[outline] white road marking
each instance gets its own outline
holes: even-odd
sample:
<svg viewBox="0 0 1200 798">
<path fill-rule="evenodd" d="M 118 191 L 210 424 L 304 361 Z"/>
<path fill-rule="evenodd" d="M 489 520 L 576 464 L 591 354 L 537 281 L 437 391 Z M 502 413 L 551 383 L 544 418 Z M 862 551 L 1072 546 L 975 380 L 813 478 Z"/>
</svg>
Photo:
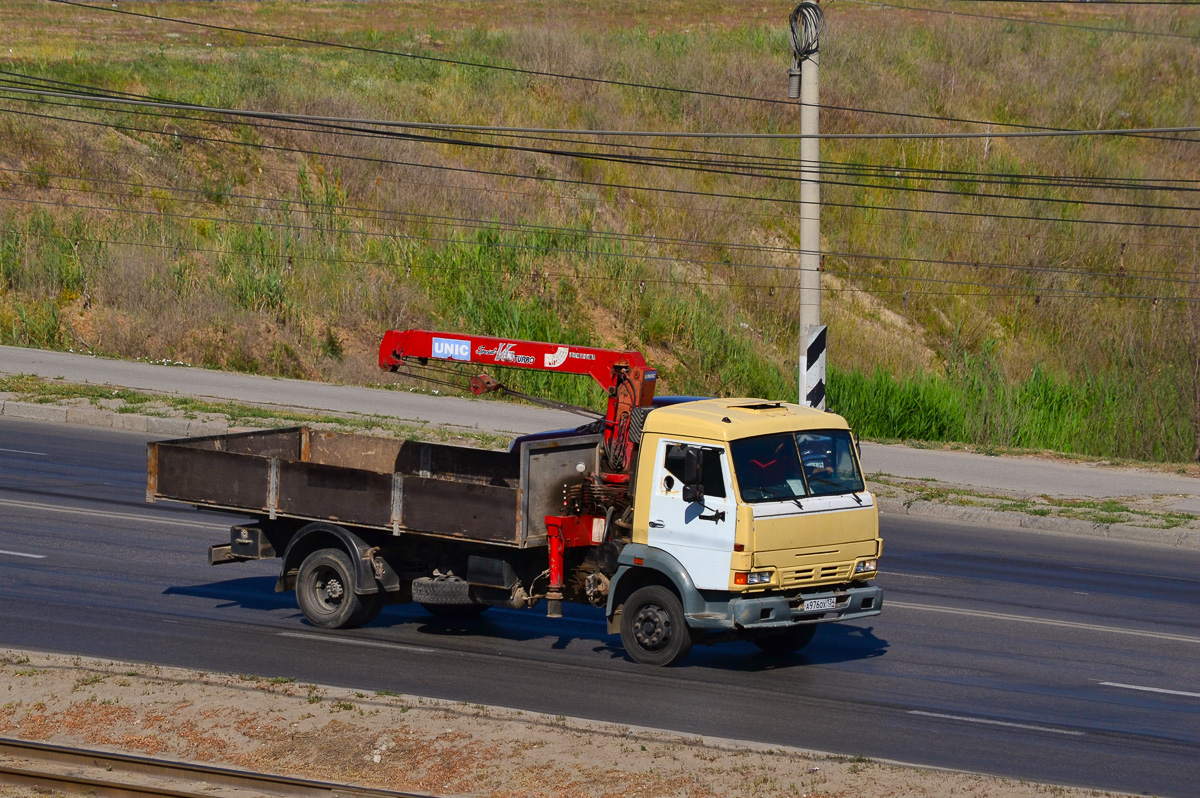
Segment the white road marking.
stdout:
<svg viewBox="0 0 1200 798">
<path fill-rule="evenodd" d="M 888 607 L 953 614 L 1051 626 L 1071 628 L 1190 643 L 1200 644 L 1200 637 L 1091 624 L 984 611 L 907 603 L 892 600 L 885 602 Z"/>
<path fill-rule="evenodd" d="M 1200 693 L 1174 690 L 1150 687 L 1111 682 L 1100 682 L 1101 686 L 1106 686 L 1124 689 L 1172 695 L 1195 698 L 1200 698 Z"/>
<path fill-rule="evenodd" d="M 0 448 L 0 452 L 4 452 L 34 456 L 41 456 L 43 457 L 50 456 L 46 453 L 20 450 L 4 448 Z"/>
<path fill-rule="evenodd" d="M 917 579 L 922 579 L 940 581 L 940 577 L 921 575 L 887 569 L 879 574 L 881 576 L 891 575 Z"/>
<path fill-rule="evenodd" d="M 21 501 L 0 499 L 0 506 L 6 506 L 27 509 L 114 519 L 174 526 L 181 526 L 206 529 L 221 529 L 229 526 L 212 522 L 208 522 L 166 519 L 144 515 L 97 510 Z"/>
<path fill-rule="evenodd" d="M 1061 729 L 1036 725 L 1002 721 L 988 719 L 929 712 L 911 710 L 907 713 L 927 717 L 976 723 L 1060 734 L 1072 736 L 1085 736 L 1084 732 L 1072 730 Z"/>
<path fill-rule="evenodd" d="M 289 632 L 280 632 L 278 636 L 327 642 L 404 651 L 416 653 L 435 653 L 434 649 L 398 644 L 387 643 L 330 635 L 320 635 Z"/>
<path fill-rule="evenodd" d="M 0 555 L 4 555 L 28 558 L 37 559 L 42 559 L 46 558 L 46 555 L 41 555 L 26 553 L 4 550 L 0 550 Z"/>
</svg>

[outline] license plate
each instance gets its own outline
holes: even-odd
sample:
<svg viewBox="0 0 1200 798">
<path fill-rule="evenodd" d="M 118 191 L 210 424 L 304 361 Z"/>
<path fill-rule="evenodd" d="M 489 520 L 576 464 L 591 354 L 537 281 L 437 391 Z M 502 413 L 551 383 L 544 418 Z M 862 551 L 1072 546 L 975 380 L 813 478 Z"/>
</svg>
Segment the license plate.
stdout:
<svg viewBox="0 0 1200 798">
<path fill-rule="evenodd" d="M 833 597 L 818 599 L 812 599 L 804 601 L 803 608 L 804 611 L 819 611 L 836 609 L 836 598 Z"/>
</svg>

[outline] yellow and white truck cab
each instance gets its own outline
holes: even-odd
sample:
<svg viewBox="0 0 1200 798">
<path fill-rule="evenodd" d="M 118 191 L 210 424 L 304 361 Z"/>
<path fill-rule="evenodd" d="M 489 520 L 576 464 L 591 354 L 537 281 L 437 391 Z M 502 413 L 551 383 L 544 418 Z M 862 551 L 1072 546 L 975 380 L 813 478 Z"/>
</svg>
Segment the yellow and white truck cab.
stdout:
<svg viewBox="0 0 1200 798">
<path fill-rule="evenodd" d="M 810 641 L 818 623 L 874 616 L 882 610 L 882 590 L 868 581 L 876 575 L 881 548 L 876 499 L 866 488 L 853 434 L 843 417 L 797 405 L 749 399 L 710 399 L 655 408 L 644 415 L 634 479 L 632 542 L 623 548 L 607 597 L 610 631 L 621 630 L 625 647 L 639 649 L 639 656 L 669 664 L 685 656 L 692 642 L 744 638 L 775 654 L 799 649 Z M 677 628 L 681 616 L 687 630 Z"/>
</svg>

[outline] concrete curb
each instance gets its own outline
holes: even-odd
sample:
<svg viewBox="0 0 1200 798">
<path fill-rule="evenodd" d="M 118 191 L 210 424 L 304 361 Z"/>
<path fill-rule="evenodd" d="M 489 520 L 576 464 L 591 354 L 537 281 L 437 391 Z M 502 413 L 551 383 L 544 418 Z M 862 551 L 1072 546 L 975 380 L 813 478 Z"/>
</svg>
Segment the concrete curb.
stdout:
<svg viewBox="0 0 1200 798">
<path fill-rule="evenodd" d="M 45 421 L 62 424 L 123 430 L 175 437 L 193 437 L 226 433 L 229 429 L 228 423 L 221 421 L 204 421 L 174 417 L 147 416 L 86 407 L 71 407 L 6 400 L 0 402 L 0 416 L 24 420 Z"/>
<path fill-rule="evenodd" d="M 995 511 L 983 508 L 946 505 L 923 501 L 906 502 L 900 499 L 878 498 L 880 511 L 885 514 L 914 516 L 971 524 L 1009 526 L 1036 532 L 1055 533 L 1148 543 L 1200 550 L 1200 529 L 1159 529 L 1121 524 L 1106 525 L 1071 519 L 1034 516 L 1023 513 Z M 204 421 L 181 418 L 137 415 L 90 407 L 71 407 L 0 399 L 0 416 L 18 419 L 123 430 L 181 438 L 227 433 L 231 428 L 225 421 Z"/>
</svg>

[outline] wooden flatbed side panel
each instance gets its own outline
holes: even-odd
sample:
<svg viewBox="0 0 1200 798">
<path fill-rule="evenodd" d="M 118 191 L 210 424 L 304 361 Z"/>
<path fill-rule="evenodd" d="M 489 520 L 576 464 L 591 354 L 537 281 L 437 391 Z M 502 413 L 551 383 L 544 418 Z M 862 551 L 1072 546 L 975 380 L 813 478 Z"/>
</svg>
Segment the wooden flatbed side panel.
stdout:
<svg viewBox="0 0 1200 798">
<path fill-rule="evenodd" d="M 158 457 L 157 496 L 165 498 L 198 503 L 266 510 L 269 485 L 270 459 L 233 453 L 200 449 L 160 442 L 157 447 Z"/>
<path fill-rule="evenodd" d="M 295 427 L 275 430 L 258 430 L 193 438 L 176 439 L 161 442 L 162 444 L 193 449 L 252 455 L 270 458 L 275 457 L 286 459 L 301 459 L 301 444 L 308 431 L 306 427 Z"/>
<path fill-rule="evenodd" d="M 280 460 L 279 465 L 278 511 L 286 515 L 386 527 L 391 522 L 392 475 L 357 469 L 313 463 L 291 462 Z"/>
<path fill-rule="evenodd" d="M 482 541 L 492 541 L 512 545 L 519 542 L 519 531 L 517 518 L 518 489 L 507 487 L 405 475 L 401 511 L 404 527 L 411 530 L 447 535 L 454 535 Z"/>
<path fill-rule="evenodd" d="M 446 479 L 487 485 L 515 487 L 520 483 L 520 457 L 513 453 L 408 440 L 403 442 L 396 459 L 395 469 L 398 473 L 425 476 L 438 476 Z"/>
<path fill-rule="evenodd" d="M 225 438 L 223 447 L 227 452 L 251 455 L 267 458 L 278 458 L 288 460 L 301 460 L 302 439 L 307 431 L 303 428 L 287 428 L 287 429 L 229 435 Z"/>
<path fill-rule="evenodd" d="M 396 470 L 397 457 L 402 445 L 401 441 L 376 437 L 311 430 L 310 435 L 310 460 L 315 463 L 389 474 Z"/>
</svg>

